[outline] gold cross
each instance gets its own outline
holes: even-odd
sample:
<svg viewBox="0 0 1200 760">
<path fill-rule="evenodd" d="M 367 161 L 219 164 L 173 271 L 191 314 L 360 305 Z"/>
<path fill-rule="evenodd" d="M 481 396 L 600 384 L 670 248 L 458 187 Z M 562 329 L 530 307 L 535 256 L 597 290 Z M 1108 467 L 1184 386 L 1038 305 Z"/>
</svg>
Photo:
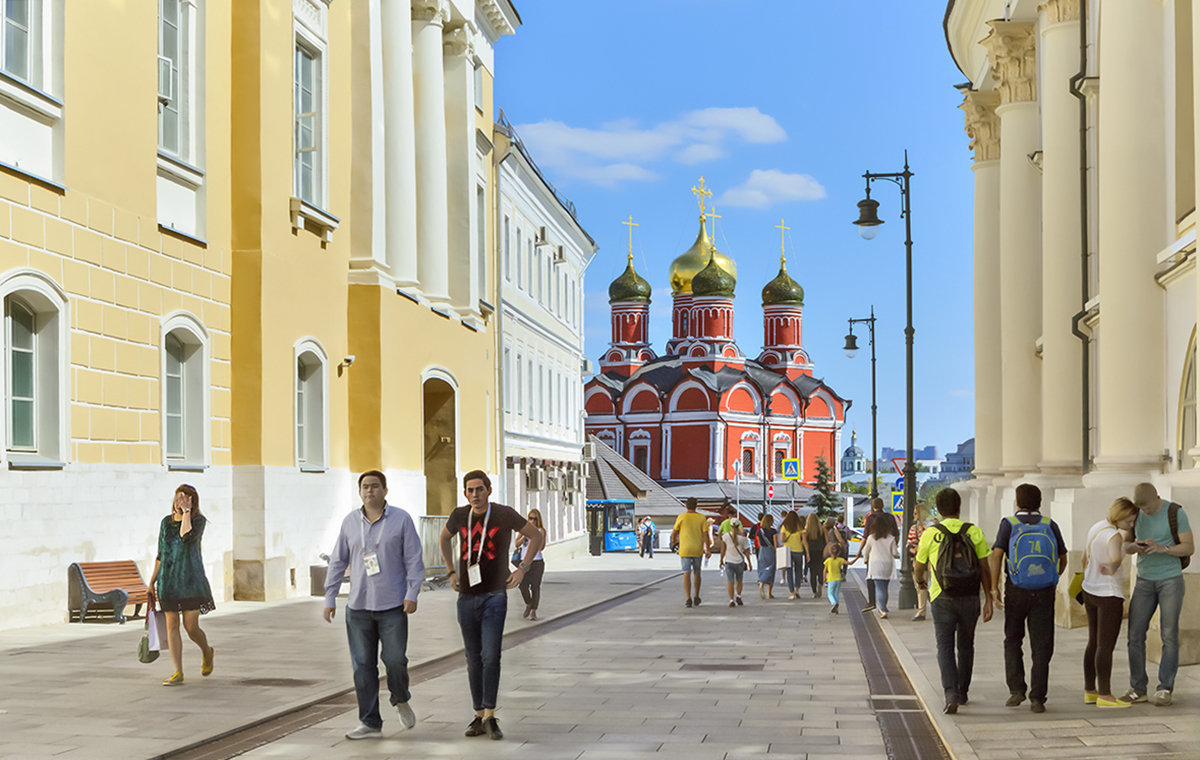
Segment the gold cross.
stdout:
<svg viewBox="0 0 1200 760">
<path fill-rule="evenodd" d="M 711 190 L 705 188 L 704 177 L 699 177 L 699 187 L 693 186 L 692 191 L 698 200 L 701 216 L 703 219 L 705 217 L 706 207 L 706 198 L 712 195 Z"/>
<path fill-rule="evenodd" d="M 630 214 L 628 221 L 624 221 L 621 223 L 629 228 L 629 242 L 628 259 L 629 263 L 632 263 L 633 255 L 632 248 L 633 228 L 640 225 L 637 223 L 633 222 L 633 218 Z"/>
<path fill-rule="evenodd" d="M 785 225 L 784 220 L 781 218 L 780 224 L 774 226 L 781 230 L 781 267 L 785 267 L 786 261 L 784 250 L 784 240 L 785 232 L 791 229 L 790 227 Z"/>
<path fill-rule="evenodd" d="M 712 221 L 710 232 L 710 237 L 715 238 L 715 219 L 723 217 L 715 212 L 715 205 L 710 207 L 710 211 L 705 215 Z"/>
</svg>

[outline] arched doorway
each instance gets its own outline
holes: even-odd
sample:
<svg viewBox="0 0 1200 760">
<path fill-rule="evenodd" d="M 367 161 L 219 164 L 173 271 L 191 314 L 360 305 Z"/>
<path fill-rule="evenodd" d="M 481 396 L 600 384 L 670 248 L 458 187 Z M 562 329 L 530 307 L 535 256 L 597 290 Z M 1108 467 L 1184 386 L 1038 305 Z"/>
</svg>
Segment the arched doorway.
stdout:
<svg viewBox="0 0 1200 760">
<path fill-rule="evenodd" d="M 426 515 L 449 515 L 456 503 L 456 392 L 454 387 L 441 378 L 433 377 L 426 380 L 423 385 L 423 435 L 424 469 L 426 488 Z"/>
</svg>

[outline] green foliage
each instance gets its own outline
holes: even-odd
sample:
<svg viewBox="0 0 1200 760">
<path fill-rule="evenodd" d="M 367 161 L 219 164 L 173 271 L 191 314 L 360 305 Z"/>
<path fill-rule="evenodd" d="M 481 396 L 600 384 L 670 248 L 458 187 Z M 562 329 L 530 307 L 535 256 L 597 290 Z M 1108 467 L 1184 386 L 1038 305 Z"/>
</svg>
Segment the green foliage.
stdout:
<svg viewBox="0 0 1200 760">
<path fill-rule="evenodd" d="M 843 480 L 840 486 L 840 491 L 844 493 L 865 495 L 870 493 L 870 489 L 869 485 L 865 483 L 859 484 L 849 481 Z"/>
<path fill-rule="evenodd" d="M 817 457 L 817 471 L 814 486 L 817 492 L 810 501 L 810 505 L 816 507 L 818 516 L 822 519 L 832 516 L 841 510 L 842 502 L 833 489 L 833 473 L 825 457 Z"/>
</svg>

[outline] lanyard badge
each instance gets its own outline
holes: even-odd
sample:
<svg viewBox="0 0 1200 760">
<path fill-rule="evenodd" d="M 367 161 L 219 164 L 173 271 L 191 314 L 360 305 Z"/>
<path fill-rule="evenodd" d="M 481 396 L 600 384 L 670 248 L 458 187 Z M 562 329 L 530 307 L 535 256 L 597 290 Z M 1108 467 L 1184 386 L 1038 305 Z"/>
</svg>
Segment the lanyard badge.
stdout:
<svg viewBox="0 0 1200 760">
<path fill-rule="evenodd" d="M 478 585 L 482 582 L 480 562 L 482 555 L 484 542 L 487 536 L 487 529 L 490 518 L 490 502 L 485 515 L 481 530 L 478 553 L 475 553 L 470 544 L 470 539 L 472 535 L 471 522 L 473 511 L 468 513 L 468 565 L 467 569 L 468 587 L 473 587 Z"/>
<path fill-rule="evenodd" d="M 366 542 L 366 529 L 360 520 L 360 535 L 365 572 L 367 576 L 373 576 L 379 574 L 381 570 L 378 559 L 377 551 L 378 545 L 378 538 L 376 541 L 375 550 L 368 552 Z M 384 518 L 381 514 L 380 522 Z"/>
</svg>

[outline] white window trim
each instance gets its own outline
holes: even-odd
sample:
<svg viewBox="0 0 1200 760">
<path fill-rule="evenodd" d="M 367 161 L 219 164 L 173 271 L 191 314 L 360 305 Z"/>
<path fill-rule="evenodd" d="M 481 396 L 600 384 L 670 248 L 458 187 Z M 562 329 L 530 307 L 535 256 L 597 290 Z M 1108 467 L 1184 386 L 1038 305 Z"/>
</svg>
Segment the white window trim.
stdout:
<svg viewBox="0 0 1200 760">
<path fill-rule="evenodd" d="M 316 3 L 311 0 L 294 0 L 293 44 L 291 88 L 293 99 L 291 112 L 293 188 L 292 210 L 294 227 L 303 228 L 295 223 L 297 202 L 319 212 L 334 224 L 327 226 L 329 232 L 336 228 L 338 220 L 323 210 L 329 206 L 329 152 L 328 129 L 329 112 L 328 43 L 325 37 L 325 2 Z M 321 111 L 318 123 L 319 178 L 316 197 L 310 201 L 299 198 L 297 193 L 296 172 L 295 87 L 295 49 L 299 46 L 307 47 L 318 59 L 321 84 L 317 97 L 318 105 Z M 323 221 L 313 217 L 312 222 Z"/>
<path fill-rule="evenodd" d="M 211 466 L 211 423 L 210 336 L 200 320 L 189 312 L 180 310 L 171 313 L 163 317 L 160 326 L 159 346 L 160 362 L 159 382 L 160 386 L 160 445 L 162 464 L 170 470 L 203 470 Z M 192 456 L 181 459 L 168 457 L 167 453 L 166 386 L 166 337 L 176 330 L 187 331 L 200 346 L 201 379 L 199 385 L 201 389 L 201 410 L 198 423 L 201 427 L 201 450 L 198 457 L 191 451 Z M 184 431 L 186 437 L 186 421 Z"/>
<path fill-rule="evenodd" d="M 10 468 L 61 469 L 69 459 L 69 408 L 70 394 L 69 371 L 70 323 L 69 302 L 64 290 L 44 273 L 28 268 L 8 270 L 0 279 L 0 317 L 3 313 L 2 304 L 10 295 L 30 293 L 47 302 L 57 313 L 56 321 L 57 359 L 57 450 L 51 456 L 47 446 L 39 445 L 37 452 L 10 451 L 8 447 L 9 371 L 7 364 L 7 323 L 0 332 L 0 369 L 3 373 L 3 402 L 0 406 L 0 431 L 3 431 L 4 444 L 0 449 L 0 461 L 7 461 Z M 45 313 L 37 304 L 33 304 L 36 314 Z"/>
<path fill-rule="evenodd" d="M 315 356 L 320 364 L 321 381 L 321 463 L 299 462 L 299 441 L 296 435 L 298 421 L 295 417 L 295 387 L 293 386 L 292 408 L 293 416 L 294 459 L 296 466 L 303 472 L 325 472 L 329 467 L 329 363 L 328 354 L 316 338 L 310 336 L 300 339 L 294 346 L 293 361 L 293 374 L 297 371 L 300 358 L 307 353 Z"/>
<path fill-rule="evenodd" d="M 179 76 L 181 95 L 175 99 L 182 105 L 179 109 L 180 148 L 178 152 L 171 152 L 158 142 L 159 154 L 186 165 L 198 163 L 202 144 L 202 128 L 200 118 L 203 108 L 198 97 L 202 91 L 200 80 L 203 69 L 202 47 L 203 37 L 203 17 L 200 11 L 198 0 L 180 0 L 180 71 Z M 158 23 L 158 30 L 161 34 L 161 16 Z M 189 178 L 178 176 L 186 183 Z M 164 168 L 160 160 L 159 169 Z"/>
</svg>

